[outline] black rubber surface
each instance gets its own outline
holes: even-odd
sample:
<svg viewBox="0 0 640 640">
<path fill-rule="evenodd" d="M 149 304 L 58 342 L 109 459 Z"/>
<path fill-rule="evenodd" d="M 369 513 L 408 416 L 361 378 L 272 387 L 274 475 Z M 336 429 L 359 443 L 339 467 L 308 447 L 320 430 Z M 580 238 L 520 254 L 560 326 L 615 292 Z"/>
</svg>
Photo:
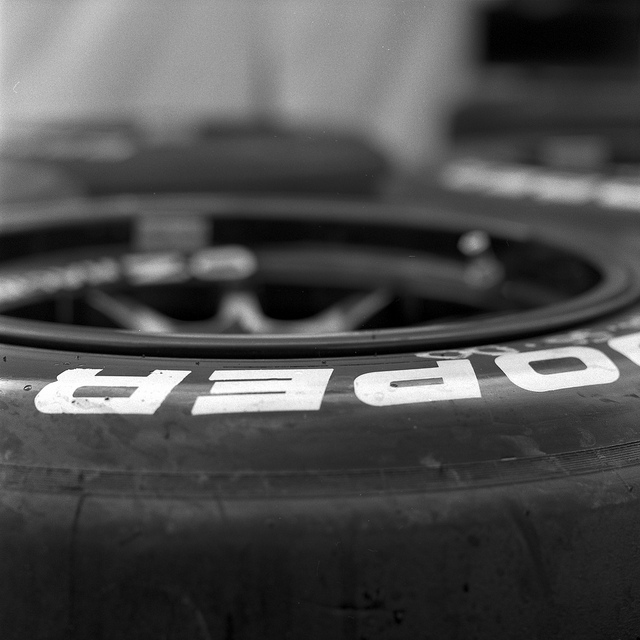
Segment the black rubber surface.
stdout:
<svg viewBox="0 0 640 640">
<path fill-rule="evenodd" d="M 637 418 L 640 395 L 640 305 L 631 297 L 584 320 L 494 343 L 399 346 L 385 354 L 260 357 L 187 353 L 183 357 L 67 349 L 19 344 L 18 337 L 0 346 L 0 572 L 0 624 L 4 638 L 188 639 L 301 638 L 333 639 L 496 638 L 637 638 L 640 622 L 638 483 L 640 479 L 640 428 Z M 454 220 L 460 202 L 443 194 L 437 208 L 410 209 L 423 225 L 430 215 Z M 603 251 L 625 263 L 629 260 L 617 244 Z"/>
</svg>

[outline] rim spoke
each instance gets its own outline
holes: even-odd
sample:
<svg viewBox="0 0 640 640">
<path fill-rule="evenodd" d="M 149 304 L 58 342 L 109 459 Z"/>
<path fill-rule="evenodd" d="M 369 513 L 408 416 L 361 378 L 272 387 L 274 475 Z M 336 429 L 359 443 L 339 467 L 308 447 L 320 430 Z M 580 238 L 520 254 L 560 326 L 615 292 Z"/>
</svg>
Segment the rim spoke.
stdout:
<svg viewBox="0 0 640 640">
<path fill-rule="evenodd" d="M 373 292 L 352 295 L 314 316 L 300 320 L 277 320 L 266 317 L 260 306 L 258 299 L 254 294 L 239 294 L 243 297 L 229 298 L 229 302 L 237 306 L 229 306 L 230 316 L 236 318 L 241 328 L 248 333 L 312 334 L 317 333 L 332 333 L 352 330 L 363 324 L 390 303 L 393 299 L 393 295 L 386 290 L 380 289 Z"/>
<path fill-rule="evenodd" d="M 349 296 L 314 317 L 301 322 L 309 332 L 320 332 L 324 333 L 352 331 L 364 324 L 393 301 L 394 295 L 386 289 L 378 289 L 371 292 L 360 293 Z"/>
<path fill-rule="evenodd" d="M 342 332 L 356 329 L 393 301 L 393 294 L 386 290 L 380 289 L 376 291 L 351 295 L 314 316 L 300 320 L 280 320 L 266 316 L 256 294 L 250 291 L 227 291 L 221 298 L 219 312 L 211 320 L 194 323 L 178 323 L 178 329 L 184 333 L 232 333 L 255 334 L 305 334 Z"/>
<path fill-rule="evenodd" d="M 127 297 L 119 295 L 113 295 L 97 289 L 87 292 L 86 301 L 89 305 L 117 324 L 123 329 L 152 333 L 168 333 L 175 332 L 177 327 L 174 321 L 149 306 Z"/>
<path fill-rule="evenodd" d="M 221 325 L 222 332 L 228 332 L 236 330 L 242 333 L 257 334 L 277 332 L 278 322 L 267 317 L 264 313 L 256 294 L 249 291 L 229 291 L 223 294 L 220 304 L 220 310 L 214 321 Z"/>
<path fill-rule="evenodd" d="M 175 328 L 181 333 L 190 333 L 217 334 L 232 333 L 251 334 L 276 333 L 279 322 L 269 318 L 264 314 L 257 296 L 252 291 L 242 291 L 227 291 L 222 293 L 219 303 L 219 310 L 212 318 L 203 321 L 189 322 L 184 321 L 175 323 Z"/>
</svg>

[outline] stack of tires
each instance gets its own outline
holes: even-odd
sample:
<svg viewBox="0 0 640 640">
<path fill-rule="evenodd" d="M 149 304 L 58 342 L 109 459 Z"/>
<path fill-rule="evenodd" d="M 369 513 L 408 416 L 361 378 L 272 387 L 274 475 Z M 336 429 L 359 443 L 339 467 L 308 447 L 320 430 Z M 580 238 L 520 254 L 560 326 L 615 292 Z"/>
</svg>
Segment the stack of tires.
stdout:
<svg viewBox="0 0 640 640">
<path fill-rule="evenodd" d="M 586 189 L 554 190 L 522 191 L 520 173 L 534 171 L 526 161 L 476 155 L 452 162 L 428 201 L 413 205 L 361 200 L 270 198 L 263 195 L 271 167 L 256 178 L 261 195 L 212 195 L 199 179 L 232 180 L 224 165 L 197 154 L 176 164 L 162 151 L 119 146 L 127 157 L 55 161 L 100 199 L 4 204 L 0 222 L 0 595 L 2 639 L 188 640 L 277 638 L 306 639 L 637 639 L 640 635 L 640 512 L 637 495 L 640 490 L 640 279 L 637 256 L 575 224 L 572 229 L 528 224 L 527 212 L 547 207 L 600 211 L 603 202 Z M 319 152 L 304 167 L 288 154 L 279 185 L 298 182 L 310 166 L 340 170 L 340 193 L 359 181 L 342 180 L 354 166 Z M 203 333 L 201 312 L 216 314 L 216 299 L 233 317 L 217 332 Z M 262 161 L 274 145 L 272 138 L 239 152 L 245 167 L 252 148 Z M 195 156 L 199 172 L 167 175 L 164 166 L 191 168 Z M 490 215 L 501 206 L 505 215 L 521 206 L 517 222 Z M 190 308 L 188 317 L 175 318 L 177 298 Z M 79 316 L 73 310 L 80 299 L 96 313 Z M 571 167 L 572 182 L 593 180 Z M 204 141 L 198 154 L 215 154 L 213 145 Z M 551 155 L 568 154 L 554 138 Z M 596 152 L 582 137 L 570 144 Z"/>
</svg>

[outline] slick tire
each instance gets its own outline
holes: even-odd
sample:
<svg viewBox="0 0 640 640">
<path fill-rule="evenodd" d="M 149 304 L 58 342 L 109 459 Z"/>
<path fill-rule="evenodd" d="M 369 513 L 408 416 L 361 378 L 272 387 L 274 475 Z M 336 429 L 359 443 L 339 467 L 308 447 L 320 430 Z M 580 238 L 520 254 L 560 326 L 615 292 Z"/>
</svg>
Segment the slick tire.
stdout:
<svg viewBox="0 0 640 640">
<path fill-rule="evenodd" d="M 603 246 L 585 232 L 573 235 L 423 206 L 203 197 L 117 199 L 8 208 L 2 218 L 0 286 L 0 626 L 3 638 L 117 639 L 308 638 L 318 639 L 637 638 L 640 627 L 640 514 L 637 503 L 640 479 L 640 274 L 622 249 Z M 304 288 L 292 310 L 271 289 L 263 309 L 289 309 L 282 333 L 188 333 L 194 310 L 178 331 L 159 333 L 100 325 L 91 314 L 68 311 L 101 291 L 114 302 L 102 313 L 113 320 L 123 292 L 164 308 L 182 290 L 199 286 L 198 308 L 208 305 L 205 291 L 247 286 L 260 293 L 261 278 Z M 301 306 L 325 321 L 317 301 L 332 300 L 328 286 L 393 289 L 396 302 L 358 327 L 332 333 L 299 333 Z M 257 261 L 256 271 L 233 280 L 248 253 L 233 249 L 232 260 L 204 264 L 215 249 L 234 247 L 240 239 Z M 434 300 L 456 318 L 432 317 L 426 298 Z M 486 284 L 490 266 L 500 283 Z M 245 310 L 239 320 L 263 318 Z"/>
<path fill-rule="evenodd" d="M 599 234 L 635 232 L 635 221 L 640 211 L 640 120 L 631 105 L 629 114 L 614 114 L 602 109 L 591 114 L 587 107 L 560 110 L 554 117 L 539 107 L 530 111 L 510 105 L 470 105 L 456 114 L 452 128 L 454 150 L 452 157 L 441 169 L 435 185 L 430 184 L 428 188 L 463 210 L 494 213 L 515 220 L 535 220 L 568 226 L 587 224 Z"/>
<path fill-rule="evenodd" d="M 38 167 L 41 173 L 57 173 L 76 186 L 78 193 L 94 197 L 119 194 L 220 193 L 284 193 L 311 194 L 327 197 L 371 197 L 379 195 L 388 180 L 389 168 L 387 159 L 366 140 L 334 132 L 306 130 L 290 130 L 268 125 L 223 126 L 212 123 L 165 134 L 166 139 L 155 139 L 134 122 L 71 122 L 47 127 L 12 141 L 2 151 L 3 162 Z M 16 186 L 7 185 L 14 202 Z M 30 195 L 25 186 L 16 193 Z M 37 198 L 40 192 L 33 189 Z"/>
</svg>

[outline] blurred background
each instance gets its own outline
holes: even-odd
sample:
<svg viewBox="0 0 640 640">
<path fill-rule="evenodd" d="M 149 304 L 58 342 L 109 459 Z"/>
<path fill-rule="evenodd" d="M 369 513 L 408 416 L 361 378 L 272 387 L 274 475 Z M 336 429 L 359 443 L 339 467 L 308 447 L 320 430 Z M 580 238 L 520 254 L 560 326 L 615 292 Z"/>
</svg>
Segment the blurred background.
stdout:
<svg viewBox="0 0 640 640">
<path fill-rule="evenodd" d="M 4 0 L 2 4 L 3 125 L 9 127 L 52 119 L 133 117 L 158 136 L 202 118 L 242 121 L 270 119 L 280 123 L 346 130 L 368 136 L 399 160 L 411 163 L 437 157 L 444 143 L 443 117 L 473 83 L 474 38 L 471 5 L 467 0 L 214 0 L 152 0 Z"/>
<path fill-rule="evenodd" d="M 17 183 L 32 182 L 31 194 L 47 193 L 53 175 L 16 180 L 26 169 L 15 164 L 26 159 L 55 161 L 61 191 L 77 189 L 98 193 L 113 190 L 213 190 L 233 188 L 275 189 L 324 190 L 318 180 L 309 182 L 310 174 L 328 179 L 326 192 L 374 192 L 383 173 L 429 176 L 451 158 L 469 153 L 588 169 L 624 164 L 626 173 L 640 158 L 640 0 L 180 0 L 1 0 L 1 127 L 4 199 L 24 196 Z M 234 173 L 265 173 L 263 182 L 244 181 Z M 278 182 L 289 171 L 294 181 Z"/>
</svg>

